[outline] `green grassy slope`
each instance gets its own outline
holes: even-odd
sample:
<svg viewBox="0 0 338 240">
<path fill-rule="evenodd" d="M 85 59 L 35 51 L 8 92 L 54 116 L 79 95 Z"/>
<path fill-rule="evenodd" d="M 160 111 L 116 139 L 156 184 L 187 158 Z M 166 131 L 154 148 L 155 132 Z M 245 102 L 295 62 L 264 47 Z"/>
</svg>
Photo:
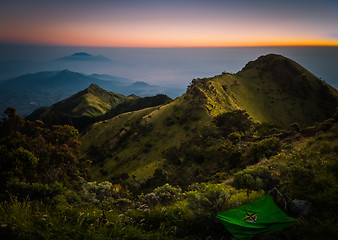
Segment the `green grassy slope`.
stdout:
<svg viewBox="0 0 338 240">
<path fill-rule="evenodd" d="M 51 107 L 40 108 L 36 110 L 25 119 L 32 121 L 37 120 L 42 120 L 45 124 L 50 125 L 58 124 L 65 125 L 72 125 L 80 131 L 84 130 L 93 123 L 110 119 L 120 114 L 127 112 L 136 111 L 142 109 L 165 104 L 169 103 L 173 100 L 166 95 L 160 94 L 155 96 L 142 98 L 134 95 L 125 96 L 104 90 L 92 83 L 88 88 L 62 101 L 50 106 Z"/>
<path fill-rule="evenodd" d="M 210 120 L 210 116 L 196 104 L 191 104 L 182 98 L 178 98 L 173 102 L 163 106 L 148 108 L 141 110 L 122 114 L 108 120 L 94 124 L 81 138 L 83 153 L 83 157 L 94 160 L 95 169 L 92 176 L 96 179 L 111 179 L 118 178 L 122 175 L 128 174 L 142 180 L 152 176 L 156 168 L 160 167 L 163 161 L 162 152 L 169 147 L 174 146 L 186 140 L 191 136 L 190 132 L 202 125 Z"/>
<path fill-rule="evenodd" d="M 95 169 L 92 175 L 93 179 L 110 180 L 134 176 L 138 180 L 145 180 L 153 175 L 156 168 L 160 168 L 164 161 L 163 152 L 170 148 L 175 146 L 179 147 L 182 143 L 192 140 L 205 128 L 212 125 L 213 117 L 222 113 L 238 109 L 246 110 L 255 121 L 262 122 L 269 122 L 284 127 L 297 121 L 301 126 L 308 126 L 329 117 L 334 113 L 337 103 L 338 96 L 337 91 L 326 84 L 298 64 L 284 57 L 276 55 L 267 55 L 247 64 L 238 74 L 224 74 L 210 78 L 193 80 L 186 93 L 169 104 L 163 106 L 120 115 L 109 120 L 96 124 L 81 138 L 83 157 L 94 161 Z"/>
<path fill-rule="evenodd" d="M 250 62 L 237 74 L 225 74 L 206 79 L 203 79 L 203 84 L 199 84 L 199 88 L 204 94 L 206 98 L 205 106 L 211 115 L 215 116 L 231 109 L 245 109 L 256 121 L 263 122 L 269 122 L 284 127 L 288 126 L 290 123 L 297 122 L 302 126 L 308 126 L 316 122 L 322 121 L 330 117 L 334 112 L 337 106 L 338 94 L 337 90 L 331 87 L 298 64 L 291 60 L 281 56 L 272 54 L 260 57 L 256 61 Z"/>
<path fill-rule="evenodd" d="M 98 116 L 104 114 L 112 108 L 118 104 L 128 99 L 128 97 L 122 95 L 107 91 L 101 88 L 95 84 L 91 84 L 88 88 L 75 94 L 70 97 L 51 106 L 44 111 L 41 115 L 41 117 L 46 116 L 52 112 L 61 112 L 66 115 L 70 115 L 74 117 L 79 116 L 92 116 L 90 117 Z"/>
</svg>

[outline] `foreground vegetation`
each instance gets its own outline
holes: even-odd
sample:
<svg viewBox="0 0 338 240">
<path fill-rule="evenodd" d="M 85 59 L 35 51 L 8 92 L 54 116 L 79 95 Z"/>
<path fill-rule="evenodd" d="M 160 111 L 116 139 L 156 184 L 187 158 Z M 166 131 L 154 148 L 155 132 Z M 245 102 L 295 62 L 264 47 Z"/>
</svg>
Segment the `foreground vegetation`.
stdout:
<svg viewBox="0 0 338 240">
<path fill-rule="evenodd" d="M 178 149 L 169 149 L 165 154 L 168 168 L 157 172 L 151 180 L 157 184 L 140 185 L 129 180 L 120 183 L 105 181 L 99 183 L 88 179 L 88 161 L 78 159 L 79 142 L 77 130 L 69 126 L 56 126 L 47 129 L 40 121 L 32 122 L 26 121 L 16 114 L 14 109 L 6 109 L 7 116 L 1 123 L 1 178 L 0 233 L 1 239 L 230 239 L 229 235 L 221 224 L 214 218 L 217 212 L 236 207 L 259 198 L 275 187 L 281 191 L 287 203 L 287 213 L 297 218 L 297 223 L 292 227 L 281 232 L 258 236 L 258 239 L 332 239 L 338 236 L 337 212 L 338 208 L 338 164 L 337 160 L 338 146 L 338 131 L 337 116 L 313 127 L 301 130 L 295 123 L 288 130 L 279 130 L 265 124 L 255 125 L 242 110 L 218 116 L 214 121 L 218 135 L 213 138 L 223 143 L 210 145 L 210 134 L 199 139 L 194 143 L 183 145 Z M 213 174 L 200 175 L 175 181 L 181 173 L 178 168 L 187 169 L 186 165 L 202 172 L 208 161 L 212 166 Z M 207 158 L 213 150 L 204 155 L 195 147 L 209 142 L 209 147 L 222 146 L 216 151 L 227 161 L 212 163 Z M 290 208 L 293 199 L 303 199 L 311 203 L 311 210 L 305 216 Z M 240 117 L 243 121 L 235 125 L 227 125 L 223 122 L 224 118 L 230 119 Z M 272 192 L 276 202 L 283 208 L 284 202 L 280 196 Z M 239 162 L 230 162 L 235 158 Z M 188 157 L 194 152 L 193 157 Z"/>
</svg>

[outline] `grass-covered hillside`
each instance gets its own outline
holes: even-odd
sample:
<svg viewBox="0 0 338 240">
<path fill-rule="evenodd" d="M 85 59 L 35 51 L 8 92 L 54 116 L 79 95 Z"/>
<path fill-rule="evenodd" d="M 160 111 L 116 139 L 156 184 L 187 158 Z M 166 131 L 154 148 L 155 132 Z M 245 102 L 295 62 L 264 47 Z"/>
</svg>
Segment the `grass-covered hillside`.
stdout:
<svg viewBox="0 0 338 240">
<path fill-rule="evenodd" d="M 84 90 L 77 93 L 68 98 L 50 106 L 50 107 L 38 109 L 27 118 L 35 118 L 43 120 L 47 118 L 54 118 L 58 119 L 58 117 L 53 115 L 57 114 L 61 114 L 66 116 L 77 117 L 85 116 L 94 117 L 102 115 L 116 106 L 120 103 L 129 99 L 137 98 L 134 96 L 127 97 L 120 94 L 115 93 L 107 91 L 92 83 L 89 87 Z"/>
<path fill-rule="evenodd" d="M 159 240 L 180 239 L 231 239 L 230 235 L 215 217 L 218 212 L 234 208 L 257 199 L 266 194 L 275 187 L 281 192 L 282 198 L 276 190 L 271 192 L 274 201 L 289 215 L 297 219 L 290 228 L 254 237 L 258 240 L 305 239 L 336 239 L 338 235 L 337 216 L 337 162 L 338 116 L 306 129 L 299 129 L 294 125 L 292 130 L 281 130 L 265 125 L 256 126 L 254 137 L 249 139 L 250 121 L 240 121 L 230 129 L 226 124 L 220 125 L 223 119 L 233 120 L 236 115 L 243 117 L 243 112 L 234 112 L 215 119 L 215 124 L 225 130 L 234 132 L 226 136 L 215 132 L 202 135 L 197 139 L 198 145 L 190 141 L 166 155 L 167 166 L 157 172 L 151 180 L 159 185 L 148 189 L 140 188 L 132 188 L 133 184 L 117 184 L 118 179 L 109 181 L 90 181 L 87 174 L 91 167 L 90 163 L 78 157 L 79 144 L 77 131 L 72 126 L 56 126 L 47 129 L 41 121 L 30 122 L 21 118 L 11 108 L 6 111 L 7 117 L 0 122 L 0 156 L 1 164 L 0 175 L 2 180 L 0 186 L 0 239 L 155 239 Z M 213 165 L 210 159 L 220 160 L 213 168 L 213 176 L 203 175 L 193 181 L 178 171 L 175 178 L 182 181 L 173 184 L 163 183 L 163 179 L 174 182 L 170 174 L 175 173 L 169 168 L 184 169 L 187 162 L 196 171 L 204 171 L 205 166 Z M 123 124 L 153 112 L 154 107 L 132 113 L 126 113 L 115 119 L 116 123 Z M 305 201 L 307 208 L 297 208 L 291 201 L 296 199 Z M 98 134 L 105 130 L 101 125 L 96 125 Z M 113 128 L 117 125 L 107 121 L 106 124 Z M 231 159 L 240 160 L 241 168 Z M 245 133 L 244 137 L 240 137 L 239 132 Z"/>
<path fill-rule="evenodd" d="M 135 95 L 126 96 L 104 90 L 95 84 L 91 84 L 88 88 L 75 94 L 68 98 L 50 106 L 50 107 L 39 108 L 25 118 L 32 121 L 37 120 L 41 120 L 46 124 L 50 126 L 55 125 L 71 125 L 80 131 L 84 130 L 89 126 L 97 122 L 106 120 L 123 113 L 160 105 L 166 104 L 172 101 L 172 99 L 165 95 L 159 94 L 155 96 L 142 98 Z"/>
<path fill-rule="evenodd" d="M 338 95 L 337 91 L 291 60 L 279 55 L 267 55 L 247 64 L 241 71 L 236 74 L 225 73 L 211 78 L 193 80 L 186 93 L 169 104 L 155 109 L 128 114 L 135 116 L 129 121 L 124 120 L 122 125 L 118 119 L 124 119 L 128 115 L 122 115 L 96 124 L 87 132 L 81 136 L 83 158 L 93 160 L 96 169 L 93 173 L 93 177 L 106 180 L 115 179 L 135 178 L 144 181 L 153 177 L 157 168 L 157 174 L 165 165 L 168 171 L 178 171 L 167 166 L 166 159 L 170 158 L 170 152 L 192 145 L 198 148 L 200 139 L 213 138 L 217 139 L 224 126 L 217 125 L 214 119 L 232 111 L 246 111 L 250 116 L 238 115 L 232 118 L 249 119 L 253 126 L 240 133 L 242 138 L 246 134 L 254 134 L 254 122 L 281 128 L 285 128 L 294 123 L 298 126 L 305 127 L 328 118 L 333 115 L 337 106 Z M 207 169 L 216 164 L 217 160 L 211 157 L 206 164 Z M 222 147 L 216 143 L 208 143 L 209 147 L 213 146 L 215 152 Z M 192 156 L 207 149 L 190 149 Z M 191 163 L 181 170 L 186 173 Z M 225 115 L 225 121 L 232 122 L 228 119 Z M 202 173 L 191 173 L 198 175 Z M 190 166 L 189 171 L 193 171 Z"/>
<path fill-rule="evenodd" d="M 315 76 L 297 63 L 280 55 L 269 54 L 271 55 L 261 56 L 256 60 L 248 63 L 241 71 L 235 74 L 225 73 L 221 75 L 196 81 L 196 86 L 205 99 L 204 105 L 212 116 L 216 116 L 221 113 L 231 110 L 240 109 L 246 110 L 253 119 L 260 122 L 269 122 L 281 127 L 286 127 L 290 124 L 296 122 L 304 127 L 324 120 L 331 116 L 337 106 L 338 100 L 338 91 Z"/>
<path fill-rule="evenodd" d="M 161 106 L 125 113 L 117 116 L 111 119 L 96 123 L 89 128 L 81 137 L 83 153 L 83 158 L 93 160 L 96 171 L 93 172 L 93 176 L 102 179 L 110 179 L 114 178 L 118 179 L 122 176 L 127 177 L 135 177 L 143 180 L 150 177 L 154 174 L 155 169 L 161 166 L 163 162 L 162 153 L 164 150 L 190 138 L 195 130 L 205 122 L 210 121 L 209 117 L 198 104 L 193 104 L 180 98 L 171 103 Z"/>
</svg>

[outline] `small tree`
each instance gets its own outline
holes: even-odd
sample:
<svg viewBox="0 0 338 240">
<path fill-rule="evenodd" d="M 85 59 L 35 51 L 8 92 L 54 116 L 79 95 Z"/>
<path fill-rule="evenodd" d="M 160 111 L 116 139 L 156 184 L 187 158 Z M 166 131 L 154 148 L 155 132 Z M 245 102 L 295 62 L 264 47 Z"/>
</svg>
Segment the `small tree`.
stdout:
<svg viewBox="0 0 338 240">
<path fill-rule="evenodd" d="M 91 200 L 96 200 L 100 203 L 104 219 L 106 218 L 105 211 L 104 203 L 103 202 L 107 197 L 111 197 L 112 195 L 112 183 L 111 183 L 107 181 L 99 183 L 96 183 L 95 181 L 93 182 L 87 182 L 84 186 L 88 193 L 88 196 L 90 196 Z"/>
</svg>

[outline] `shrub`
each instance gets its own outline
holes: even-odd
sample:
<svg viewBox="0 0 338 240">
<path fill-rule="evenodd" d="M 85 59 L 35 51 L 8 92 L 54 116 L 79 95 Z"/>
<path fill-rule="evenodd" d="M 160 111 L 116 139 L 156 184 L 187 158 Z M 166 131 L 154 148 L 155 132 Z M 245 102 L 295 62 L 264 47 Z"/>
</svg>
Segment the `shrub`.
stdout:
<svg viewBox="0 0 338 240">
<path fill-rule="evenodd" d="M 12 181 L 8 183 L 8 188 L 10 193 L 20 198 L 21 199 L 27 198 L 28 197 L 33 200 L 42 200 L 46 201 L 53 198 L 55 196 L 64 192 L 65 188 L 64 188 L 62 183 L 56 182 L 55 182 L 51 184 L 31 183 L 20 182 L 16 181 Z"/>
<path fill-rule="evenodd" d="M 301 129 L 299 123 L 293 123 L 289 125 L 289 129 L 292 131 L 294 131 L 299 132 Z"/>
<path fill-rule="evenodd" d="M 202 183 L 200 184 L 194 184 L 190 186 L 191 191 L 187 192 L 187 198 L 188 208 L 192 209 L 196 214 L 201 215 L 209 214 L 211 212 L 216 213 L 221 210 L 226 208 L 227 201 L 231 198 L 232 192 L 230 188 L 222 184 L 214 184 Z"/>
<path fill-rule="evenodd" d="M 181 194 L 182 189 L 179 187 L 174 187 L 168 184 L 165 184 L 165 185 L 155 188 L 154 191 L 148 194 L 144 195 L 142 194 L 139 196 L 141 201 L 146 203 L 150 205 L 155 205 L 160 203 L 163 204 L 168 204 L 181 199 L 183 195 Z"/>
<path fill-rule="evenodd" d="M 266 122 L 262 122 L 262 123 L 256 125 L 255 130 L 256 134 L 259 136 L 267 136 L 281 133 L 283 131 L 276 126 L 271 123 Z"/>
<path fill-rule="evenodd" d="M 199 184 L 194 184 L 189 187 L 191 191 L 186 192 L 187 196 L 187 207 L 191 209 L 195 214 L 200 215 L 205 215 L 214 214 L 224 210 L 234 208 L 263 196 L 264 192 L 258 192 L 252 191 L 251 193 L 241 190 L 239 191 L 232 187 L 222 184 L 201 183 Z"/>
<path fill-rule="evenodd" d="M 228 135 L 228 139 L 234 144 L 238 143 L 238 141 L 239 143 L 241 139 L 241 135 L 237 132 L 233 132 L 235 133 L 232 133 Z"/>
<path fill-rule="evenodd" d="M 213 121 L 214 121 L 215 125 L 220 129 L 225 136 L 226 136 L 233 132 L 239 132 L 244 133 L 250 130 L 253 125 L 253 122 L 250 116 L 246 112 L 245 110 L 234 110 L 236 111 L 227 112 L 219 115 L 215 117 Z"/>
<path fill-rule="evenodd" d="M 244 172 L 240 172 L 236 174 L 235 173 L 233 184 L 233 186 L 237 188 L 238 189 L 244 189 L 257 190 L 262 189 L 263 185 L 263 183 L 262 179 L 258 177 L 256 178 L 255 178 L 251 175 Z"/>
<path fill-rule="evenodd" d="M 96 201 L 97 201 L 100 203 L 102 212 L 103 213 L 103 217 L 104 219 L 106 215 L 105 213 L 105 209 L 103 201 L 107 198 L 112 196 L 112 185 L 111 183 L 107 181 L 99 183 L 96 183 L 95 181 L 93 182 L 88 182 L 84 185 L 85 191 L 86 189 L 86 194 L 89 200 Z"/>
<path fill-rule="evenodd" d="M 237 188 L 237 189 L 260 190 L 270 191 L 272 188 L 280 184 L 281 180 L 281 175 L 278 169 L 276 169 L 270 166 L 271 167 L 265 166 L 256 166 L 253 168 L 245 169 L 235 174 L 234 177 L 233 186 Z"/>
<path fill-rule="evenodd" d="M 274 155 L 278 154 L 281 150 L 282 143 L 276 138 L 274 136 L 273 138 L 265 139 L 257 143 L 252 143 L 248 149 L 243 155 L 243 165 L 254 164 L 258 162 L 261 158 L 269 158 Z"/>
<path fill-rule="evenodd" d="M 116 199 L 114 202 L 114 205 L 119 207 L 121 209 L 125 209 L 131 206 L 133 203 L 130 199 L 124 198 L 118 198 L 120 199 Z"/>
</svg>

